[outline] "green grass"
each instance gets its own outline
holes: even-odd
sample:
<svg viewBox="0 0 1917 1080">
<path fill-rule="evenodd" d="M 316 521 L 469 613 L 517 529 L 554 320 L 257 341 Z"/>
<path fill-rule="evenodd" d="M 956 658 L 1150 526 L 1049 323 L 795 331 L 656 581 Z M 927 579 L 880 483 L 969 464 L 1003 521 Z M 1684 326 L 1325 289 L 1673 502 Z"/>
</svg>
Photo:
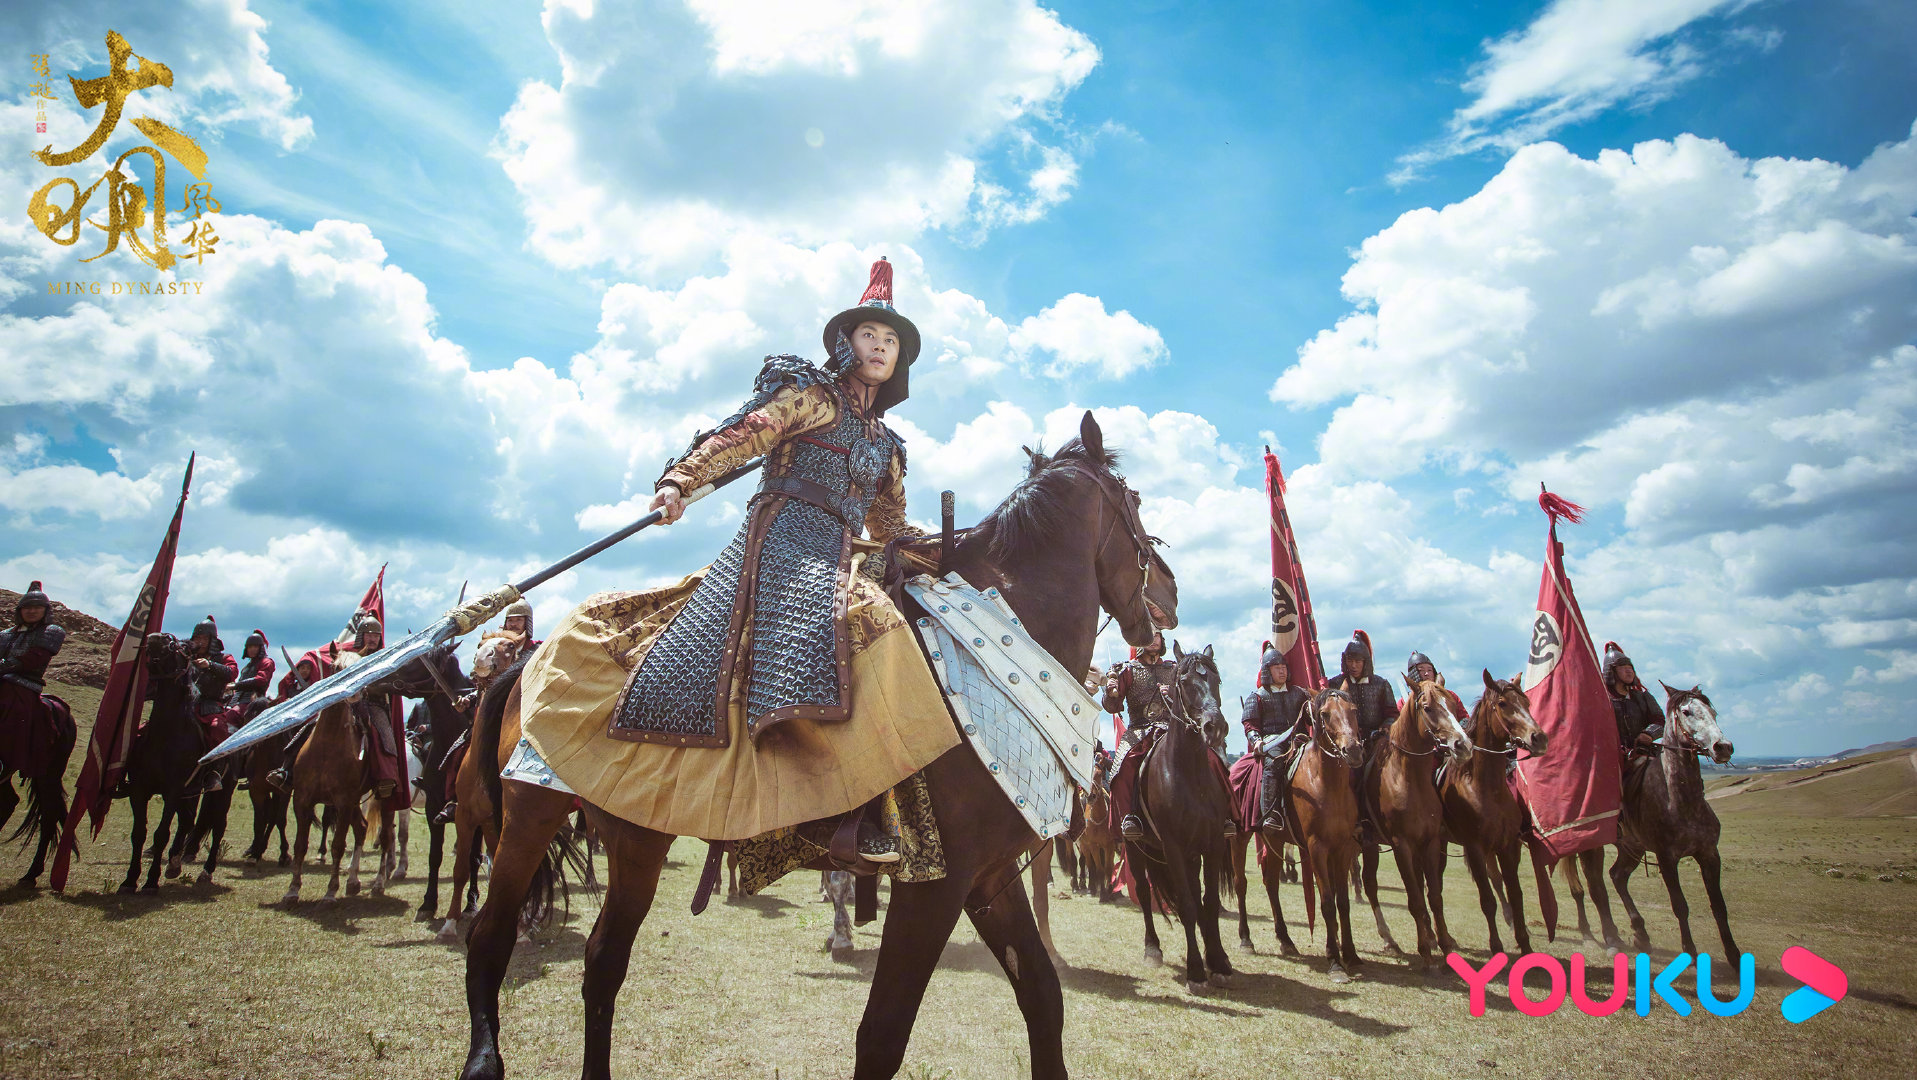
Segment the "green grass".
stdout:
<svg viewBox="0 0 1917 1080">
<path fill-rule="evenodd" d="M 1917 866 L 1917 819 L 1815 817 L 1722 804 L 1726 890 L 1739 943 L 1758 958 L 1760 985 L 1753 1008 L 1735 1018 L 1618 1015 L 1596 1020 L 1567 1009 L 1543 1020 L 1520 1017 L 1496 994 L 1485 1018 L 1468 1017 L 1462 982 L 1449 972 L 1423 977 L 1378 950 L 1368 911 L 1355 920 L 1366 977 L 1345 987 L 1332 984 L 1303 928 L 1300 890 L 1286 885 L 1282 895 L 1306 959 L 1278 958 L 1262 890 L 1254 881 L 1254 955 L 1236 949 L 1236 915 L 1227 914 L 1224 934 L 1241 974 L 1229 989 L 1188 994 L 1176 969 L 1144 963 L 1138 914 L 1082 899 L 1053 899 L 1054 936 L 1064 957 L 1067 1061 L 1077 1077 L 1404 1076 L 1907 1076 L 1917 1040 L 1917 975 L 1911 971 L 1917 886 L 1875 877 Z M 422 896 L 426 829 L 414 819 L 413 876 L 390 895 L 277 908 L 288 870 L 227 865 L 208 888 L 168 881 L 157 899 L 114 895 L 127 859 L 127 814 L 117 807 L 98 845 L 83 845 L 66 895 L 0 891 L 0 1077 L 445 1077 L 456 1073 L 466 1042 L 461 950 L 437 944 L 411 914 Z M 859 929 L 854 957 L 838 963 L 820 949 L 831 923 L 812 874 L 794 874 L 761 897 L 687 914 L 703 848 L 682 840 L 634 953 L 613 1037 L 618 1076 L 805 1079 L 847 1076 L 883 923 Z M 920 1080 L 1023 1077 L 1029 1057 L 1022 1019 L 998 966 L 962 922 L 926 997 L 902 1075 Z M 579 1066 L 581 955 L 596 903 L 576 893 L 571 920 L 516 953 L 504 998 L 502 1040 L 510 1076 L 576 1075 Z M 1789 944 L 1805 944 L 1849 972 L 1850 998 L 1799 1027 L 1780 1019 L 1777 1003 L 1796 985 L 1775 966 Z M 1453 858 L 1446 889 L 1450 927 L 1479 962 L 1486 931 L 1461 860 Z M 1632 880 L 1662 957 L 1676 946 L 1676 928 L 1654 872 Z M 1415 940 L 1389 860 L 1381 872 L 1387 916 L 1401 942 Z M 1693 867 L 1683 868 L 1700 945 L 1720 950 Z M 244 797 L 229 824 L 228 853 L 237 855 L 251 835 Z M 28 855 L 9 846 L 0 857 L 6 881 L 22 870 Z M 1528 904 L 1539 946 L 1566 957 L 1576 943 L 1544 944 L 1535 899 Z M 98 692 L 60 688 L 88 719 Z M 308 870 L 306 896 L 323 893 L 325 876 Z"/>
</svg>

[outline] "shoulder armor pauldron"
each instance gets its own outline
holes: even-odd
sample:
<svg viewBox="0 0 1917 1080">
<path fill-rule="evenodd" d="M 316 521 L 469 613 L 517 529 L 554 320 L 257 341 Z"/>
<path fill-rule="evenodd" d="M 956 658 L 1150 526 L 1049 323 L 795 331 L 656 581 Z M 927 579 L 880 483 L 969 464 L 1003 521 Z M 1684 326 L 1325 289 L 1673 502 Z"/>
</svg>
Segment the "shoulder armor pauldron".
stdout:
<svg viewBox="0 0 1917 1080">
<path fill-rule="evenodd" d="M 692 453 L 707 438 L 740 422 L 770 401 L 780 390 L 789 386 L 801 391 L 816 385 L 833 385 L 831 376 L 800 356 L 789 354 L 774 354 L 766 357 L 755 380 L 753 393 L 736 412 L 713 428 L 699 432 L 681 454 L 667 460 L 662 474 L 669 472 Z"/>
</svg>

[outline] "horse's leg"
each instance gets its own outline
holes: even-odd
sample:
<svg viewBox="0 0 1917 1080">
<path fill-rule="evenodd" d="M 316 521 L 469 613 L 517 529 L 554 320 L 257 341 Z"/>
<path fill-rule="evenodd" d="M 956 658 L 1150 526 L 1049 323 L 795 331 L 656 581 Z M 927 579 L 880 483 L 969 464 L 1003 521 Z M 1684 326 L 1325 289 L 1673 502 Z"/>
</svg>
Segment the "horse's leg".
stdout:
<svg viewBox="0 0 1917 1080">
<path fill-rule="evenodd" d="M 2 831 L 21 801 L 21 797 L 12 782 L 14 774 L 12 771 L 0 771 L 0 829 Z"/>
<path fill-rule="evenodd" d="M 1269 850 L 1268 856 L 1258 861 L 1272 909 L 1275 933 L 1280 946 L 1281 956 L 1297 956 L 1299 951 L 1289 934 L 1287 921 L 1283 915 L 1280 897 L 1280 887 L 1282 876 L 1282 852 L 1284 845 L 1280 843 Z"/>
<path fill-rule="evenodd" d="M 1201 886 L 1199 879 L 1200 856 L 1167 841 L 1164 846 L 1166 863 L 1161 888 L 1170 892 L 1180 925 L 1186 939 L 1185 980 L 1189 991 L 1196 992 L 1209 980 L 1199 942 L 1198 925 L 1201 915 L 1200 906 Z"/>
<path fill-rule="evenodd" d="M 331 872 L 328 888 L 322 900 L 331 902 L 336 899 L 340 885 L 342 864 L 345 855 L 346 837 L 350 827 L 348 814 L 357 814 L 357 805 L 350 801 L 346 804 L 350 808 L 328 813 L 332 820 L 332 829 L 330 855 Z"/>
<path fill-rule="evenodd" d="M 1524 910 L 1524 897 L 1520 875 L 1520 866 L 1522 851 L 1520 844 L 1515 840 L 1496 855 L 1504 886 L 1505 914 L 1512 928 L 1518 953 L 1522 955 L 1532 952 L 1531 940 Z"/>
<path fill-rule="evenodd" d="M 1148 963 L 1163 964 L 1162 948 L 1155 926 L 1153 915 L 1154 899 L 1149 868 L 1141 850 L 1135 845 L 1128 842 L 1125 847 L 1126 853 L 1126 864 L 1129 868 L 1136 899 L 1143 917 L 1145 929 L 1144 942 L 1144 958 Z"/>
<path fill-rule="evenodd" d="M 397 858 L 388 878 L 391 882 L 404 880 L 408 873 L 408 853 L 410 838 L 410 825 L 412 812 L 410 804 L 388 816 L 391 820 L 390 829 L 382 829 L 382 843 L 387 843 L 389 831 L 397 841 Z"/>
<path fill-rule="evenodd" d="M 1680 926 L 1682 951 L 1693 955 L 1697 952 L 1688 921 L 1688 903 L 1684 895 L 1678 872 L 1679 858 L 1672 854 L 1669 858 L 1660 853 L 1658 865 L 1670 898 L 1672 911 Z"/>
<path fill-rule="evenodd" d="M 1340 950 L 1345 970 L 1355 978 L 1359 973 L 1360 960 L 1353 940 L 1349 904 L 1352 886 L 1349 874 L 1350 860 L 1333 860 L 1338 867 L 1327 875 L 1333 879 L 1331 895 L 1327 896 L 1321 891 L 1322 906 L 1329 913 L 1335 898 L 1340 931 Z M 1327 932 L 1328 944 L 1330 932 L 1328 924 Z"/>
<path fill-rule="evenodd" d="M 1642 863 L 1645 852 L 1628 849 L 1621 845 L 1617 849 L 1617 855 L 1608 872 L 1612 885 L 1624 907 L 1633 931 L 1633 948 L 1640 952 L 1650 951 L 1650 942 L 1647 927 L 1629 891 L 1629 879 Z"/>
<path fill-rule="evenodd" d="M 456 808 L 456 819 L 454 823 L 454 849 L 450 893 L 445 918 L 437 934 L 440 941 L 451 942 L 457 940 L 459 922 L 472 880 L 476 876 L 477 844 L 477 831 L 468 821 L 458 820 L 465 815 L 463 809 Z"/>
<path fill-rule="evenodd" d="M 289 905 L 298 902 L 313 824 L 313 805 L 302 795 L 295 802 L 294 811 L 296 835 L 291 878 L 286 892 L 281 902 Z"/>
<path fill-rule="evenodd" d="M 374 897 L 384 896 L 391 882 L 404 874 L 406 829 L 402 828 L 406 823 L 411 811 L 409 807 L 395 812 L 389 811 L 382 814 L 378 842 L 381 854 L 378 871 L 371 892 Z M 395 835 L 397 831 L 399 840 L 397 860 L 393 856 Z"/>
<path fill-rule="evenodd" d="M 1480 905 L 1487 923 L 1489 935 L 1489 952 L 1502 953 L 1504 949 L 1497 921 L 1497 905 L 1484 853 L 1476 843 L 1464 843 L 1463 848 L 1464 859 L 1478 891 Z"/>
<path fill-rule="evenodd" d="M 485 899 L 467 937 L 466 994 L 471 1028 L 468 1058 L 460 1080 L 503 1080 L 504 1070 L 497 1046 L 500 988 L 504 980 L 516 940 L 519 916 L 534 877 L 554 836 L 564 824 L 572 806 L 572 795 L 513 781 L 503 781 L 501 796 L 504 802 L 503 834 L 494 856 Z"/>
<path fill-rule="evenodd" d="M 429 816 L 429 871 L 423 899 L 415 915 L 415 921 L 427 921 L 437 912 L 439 873 L 443 861 L 445 824 L 434 820 L 436 813 Z"/>
<path fill-rule="evenodd" d="M 1585 900 L 1585 888 L 1578 867 L 1579 860 L 1573 855 L 1559 859 L 1558 863 L 1559 871 L 1565 883 L 1566 889 L 1574 901 L 1577 913 L 1579 935 L 1586 943 L 1596 943 L 1596 938 L 1592 935 L 1588 919 Z"/>
<path fill-rule="evenodd" d="M 890 1080 L 899 1070 L 926 987 L 967 898 L 969 883 L 950 876 L 936 881 L 894 884 L 887 910 L 879 954 L 866 1007 L 856 1035 L 855 1080 Z M 1047 963 L 1041 947 L 1033 964 Z M 1035 938 L 1037 929 L 1027 916 L 1026 922 Z"/>
<path fill-rule="evenodd" d="M 178 878 L 182 874 L 185 842 L 190 832 L 194 815 L 189 811 L 197 802 L 197 796 L 182 796 L 164 799 L 161 819 L 155 836 L 154 849 L 156 856 L 162 851 L 166 852 L 165 877 L 170 880 Z M 171 834 L 171 844 L 167 841 Z"/>
<path fill-rule="evenodd" d="M 1441 835 L 1430 840 L 1425 855 L 1425 883 L 1428 907 L 1431 913 L 1433 928 L 1440 955 L 1458 951 L 1458 945 L 1454 937 L 1448 932 L 1443 905 L 1443 885 L 1445 869 L 1448 861 L 1448 847 Z"/>
<path fill-rule="evenodd" d="M 1251 831 L 1247 830 L 1228 841 L 1231 853 L 1230 871 L 1232 888 L 1237 901 L 1240 946 L 1248 951 L 1255 951 L 1249 927 L 1247 894 L 1248 890 L 1247 845 L 1252 843 Z"/>
<path fill-rule="evenodd" d="M 360 870 L 367 827 L 366 820 L 360 808 L 356 805 L 349 816 L 343 816 L 337 831 L 343 836 L 350 827 L 353 834 L 353 843 L 350 867 L 347 877 L 346 895 L 350 897 L 358 895 L 360 891 Z"/>
<path fill-rule="evenodd" d="M 207 848 L 206 860 L 197 881 L 198 885 L 211 883 L 217 865 L 231 804 L 234 780 L 230 779 L 223 784 L 222 790 L 202 798 L 201 821 L 196 827 L 196 832 L 205 837 Z"/>
<path fill-rule="evenodd" d="M 287 832 L 287 822 L 292 800 L 290 794 L 283 792 L 276 792 L 271 799 L 271 819 L 279 834 L 280 848 L 278 866 L 287 867 L 290 862 Z"/>
<path fill-rule="evenodd" d="M 1224 876 L 1228 858 L 1225 839 L 1221 837 L 1214 841 L 1210 853 L 1203 857 L 1200 869 L 1204 891 L 1200 909 L 1200 930 L 1205 949 L 1205 959 L 1210 985 L 1220 987 L 1227 985 L 1229 976 L 1236 974 L 1223 945 L 1219 928 L 1221 909 L 1220 879 Z"/>
<path fill-rule="evenodd" d="M 1059 980 L 1024 895 L 1014 879 L 1001 892 L 999 882 L 988 878 L 975 887 L 968 901 L 967 912 L 979 936 L 1010 979 L 1027 1026 L 1033 1077 L 1065 1077 L 1066 1073 L 1062 1050 L 1063 1006 Z"/>
<path fill-rule="evenodd" d="M 1379 936 L 1388 950 L 1396 955 L 1403 955 L 1403 951 L 1395 940 L 1383 916 L 1378 896 L 1377 871 L 1381 855 L 1375 845 L 1367 843 L 1362 846 L 1362 873 L 1361 882 L 1366 892 Z"/>
<path fill-rule="evenodd" d="M 1721 889 L 1721 860 L 1717 848 L 1713 846 L 1699 851 L 1696 857 L 1713 915 L 1717 924 L 1726 953 L 1727 962 L 1735 963 L 1741 955 L 1733 939 L 1729 925 L 1727 908 Z"/>
<path fill-rule="evenodd" d="M 601 911 L 586 945 L 582 995 L 584 1006 L 584 1061 L 581 1075 L 588 1080 L 610 1079 L 610 1041 L 616 998 L 628 971 L 632 945 L 655 897 L 659 876 L 674 838 L 606 817 L 603 832 L 608 857 L 608 878 Z"/>
<path fill-rule="evenodd" d="M 1423 862 L 1404 839 L 1393 844 L 1393 852 L 1405 890 L 1407 905 L 1413 917 L 1417 936 L 1417 958 L 1413 964 L 1414 970 L 1422 973 L 1429 970 L 1434 961 L 1433 950 L 1435 940 L 1426 903 Z"/>
<path fill-rule="evenodd" d="M 128 800 L 132 818 L 130 839 L 131 851 L 128 872 L 118 892 L 131 893 L 136 891 L 139 875 L 141 870 L 147 835 L 147 800 L 137 788 Z"/>
<path fill-rule="evenodd" d="M 161 796 L 161 816 L 155 828 L 147 879 L 143 887 L 144 892 L 158 892 L 162 863 L 167 861 L 167 852 L 172 820 L 177 814 L 174 800 Z M 178 870 L 168 867 L 170 874 L 177 876 Z"/>
<path fill-rule="evenodd" d="M 61 776 L 56 774 L 34 778 L 29 781 L 29 797 L 39 813 L 39 837 L 34 858 L 28 870 L 17 882 L 20 887 L 33 888 L 45 867 L 46 856 L 57 840 L 58 832 L 66 816 L 66 798 Z M 10 781 L 0 780 L 0 788 L 12 794 L 14 788 Z M 0 825 L 4 825 L 5 815 L 0 813 Z M 16 793 L 13 798 L 18 801 L 19 797 Z"/>
<path fill-rule="evenodd" d="M 855 898 L 855 884 L 851 873 L 844 871 L 831 871 L 826 873 L 825 891 L 833 907 L 833 927 L 827 941 L 827 950 L 836 953 L 854 948 L 852 919 L 847 908 L 848 898 Z"/>
<path fill-rule="evenodd" d="M 256 862 L 263 859 L 270 841 L 271 825 L 268 817 L 270 785 L 262 779 L 249 785 L 249 799 L 253 812 L 253 825 L 252 840 L 242 859 L 248 862 Z"/>
<path fill-rule="evenodd" d="M 1049 899 L 1054 841 L 1047 839 L 1033 858 L 1030 867 L 1031 889 L 1031 905 L 1041 939 L 1048 954 L 1056 964 L 1058 960 L 1058 954 L 1052 939 L 1049 923 Z"/>
<path fill-rule="evenodd" d="M 1610 908 L 1608 894 L 1603 883 L 1605 873 L 1602 861 L 1603 847 L 1598 847 L 1579 852 L 1577 856 L 1591 901 L 1599 914 L 1604 947 L 1614 953 L 1623 951 L 1623 946 Z"/>
</svg>

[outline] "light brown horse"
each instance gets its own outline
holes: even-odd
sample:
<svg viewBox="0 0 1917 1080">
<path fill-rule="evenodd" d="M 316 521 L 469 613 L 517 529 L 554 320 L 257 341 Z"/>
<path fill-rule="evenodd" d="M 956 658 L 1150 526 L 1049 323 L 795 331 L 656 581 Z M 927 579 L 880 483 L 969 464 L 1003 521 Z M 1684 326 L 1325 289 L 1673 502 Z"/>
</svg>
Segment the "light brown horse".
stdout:
<svg viewBox="0 0 1917 1080">
<path fill-rule="evenodd" d="M 298 902 L 316 806 L 324 803 L 336 821 L 332 833 L 331 876 L 324 900 L 331 901 L 337 897 L 348 828 L 354 833 L 354 853 L 346 892 L 349 897 L 360 892 L 359 869 L 368 823 L 361 809 L 362 798 L 374 785 L 369 742 L 377 737 L 362 714 L 370 712 L 352 703 L 342 703 L 323 710 L 314 722 L 313 730 L 289 770 L 296 833 L 292 876 L 282 902 L 289 905 Z M 377 897 L 385 893 L 393 844 L 392 821 L 383 815 L 378 834 L 380 861 L 371 892 Z"/>
<path fill-rule="evenodd" d="M 1473 711 L 1467 730 L 1474 751 L 1469 761 L 1446 771 L 1442 785 L 1444 826 L 1448 838 L 1462 846 L 1465 860 L 1479 891 L 1480 904 L 1488 925 L 1490 952 L 1504 952 L 1497 921 L 1500 900 L 1521 954 L 1531 952 L 1531 940 L 1525 921 L 1519 866 L 1522 847 L 1523 806 L 1508 782 L 1509 763 L 1519 751 L 1536 758 L 1545 752 L 1548 739 L 1533 717 L 1519 679 L 1496 681 L 1486 669 L 1483 673 L 1485 691 Z M 1548 877 L 1539 874 L 1540 888 L 1549 888 Z M 1498 876 L 1492 873 L 1494 859 Z"/>
<path fill-rule="evenodd" d="M 1084 890 L 1094 896 L 1102 903 L 1115 901 L 1116 896 L 1112 873 L 1123 841 L 1111 820 L 1110 795 L 1102 767 L 1096 776 L 1085 806 L 1085 828 L 1077 840 L 1079 873 L 1074 880 L 1083 882 Z"/>
<path fill-rule="evenodd" d="M 1303 856 L 1307 906 L 1314 883 L 1325 918 L 1328 973 L 1334 982 L 1343 983 L 1356 973 L 1360 962 L 1352 938 L 1349 913 L 1350 871 L 1358 851 L 1358 808 L 1353 773 L 1362 766 L 1364 751 L 1354 702 L 1342 690 L 1319 690 L 1308 706 L 1310 740 L 1285 790 L 1284 809 Z M 1277 918 L 1279 847 L 1274 845 L 1268 857 L 1260 860 Z"/>
<path fill-rule="evenodd" d="M 1407 696 L 1386 735 L 1377 740 L 1373 758 L 1364 771 L 1362 791 L 1384 840 L 1390 842 L 1418 933 L 1418 955 L 1413 968 L 1423 973 L 1438 964 L 1438 951 L 1452 951 L 1456 946 L 1444 924 L 1442 881 L 1446 852 L 1443 836 L 1443 801 L 1434 779 L 1439 755 L 1447 756 L 1455 769 L 1472 755 L 1471 743 L 1451 711 L 1440 685 L 1434 680 L 1419 683 Z M 1375 847 L 1365 851 L 1365 887 L 1381 935 L 1392 951 L 1401 951 L 1388 932 L 1377 897 L 1375 873 L 1377 854 Z"/>
</svg>

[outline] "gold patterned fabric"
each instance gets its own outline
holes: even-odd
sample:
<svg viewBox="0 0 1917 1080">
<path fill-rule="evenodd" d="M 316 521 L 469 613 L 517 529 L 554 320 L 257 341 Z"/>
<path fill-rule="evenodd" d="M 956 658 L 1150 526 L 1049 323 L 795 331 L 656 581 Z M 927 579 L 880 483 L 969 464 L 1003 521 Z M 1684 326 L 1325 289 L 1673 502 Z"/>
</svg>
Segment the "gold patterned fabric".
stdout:
<svg viewBox="0 0 1917 1080">
<path fill-rule="evenodd" d="M 946 875 L 943 848 L 927 785 L 922 775 L 915 774 L 887 793 L 881 804 L 882 827 L 894 833 L 899 841 L 901 858 L 897 863 L 881 865 L 880 871 L 900 882 L 936 881 Z M 827 853 L 826 845 L 807 838 L 800 828 L 788 827 L 732 844 L 738 867 L 740 890 L 753 896 L 792 871 L 809 865 Z M 829 829 L 818 839 L 829 840 Z"/>
</svg>

